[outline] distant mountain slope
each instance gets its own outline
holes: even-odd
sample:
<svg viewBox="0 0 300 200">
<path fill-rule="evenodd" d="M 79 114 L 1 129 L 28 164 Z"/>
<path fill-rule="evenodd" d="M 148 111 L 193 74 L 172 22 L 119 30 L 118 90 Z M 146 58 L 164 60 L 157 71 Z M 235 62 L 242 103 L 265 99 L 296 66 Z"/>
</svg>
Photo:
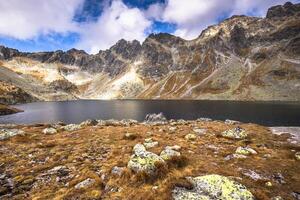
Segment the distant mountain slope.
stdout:
<svg viewBox="0 0 300 200">
<path fill-rule="evenodd" d="M 266 18 L 262 18 L 242 16 L 233 16 L 216 25 L 211 26 L 204 30 L 197 39 L 188 41 L 166 33 L 152 34 L 141 44 L 136 40 L 129 42 L 122 39 L 109 49 L 94 55 L 90 55 L 81 50 L 72 49 L 66 52 L 61 51 L 33 53 L 24 53 L 17 50 L 0 46 L 0 70 L 9 70 L 21 77 L 14 76 L 11 83 L 42 100 L 53 100 L 81 98 L 94 99 L 134 98 L 147 99 L 202 99 L 237 100 L 281 100 L 300 101 L 300 4 L 289 3 L 272 7 L 268 10 Z M 5 77 L 0 72 L 0 80 L 7 81 Z"/>
</svg>

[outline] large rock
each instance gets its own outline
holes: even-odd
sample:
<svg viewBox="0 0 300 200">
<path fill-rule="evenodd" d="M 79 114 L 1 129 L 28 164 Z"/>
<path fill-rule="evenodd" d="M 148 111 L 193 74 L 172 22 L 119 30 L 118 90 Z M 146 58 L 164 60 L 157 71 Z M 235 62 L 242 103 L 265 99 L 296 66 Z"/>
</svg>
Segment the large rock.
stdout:
<svg viewBox="0 0 300 200">
<path fill-rule="evenodd" d="M 166 117 L 162 114 L 164 113 L 160 113 L 156 114 L 155 113 L 151 114 L 147 114 L 145 118 L 145 122 L 148 123 L 166 123 L 167 121 Z"/>
<path fill-rule="evenodd" d="M 172 193 L 173 198 L 176 200 L 254 200 L 255 198 L 248 189 L 244 186 L 223 176 L 212 174 L 214 175 L 209 175 L 192 178 L 189 179 L 193 186 L 193 189 L 189 190 L 185 188 L 175 187 Z"/>
<path fill-rule="evenodd" d="M 134 153 L 131 157 L 128 163 L 128 168 L 135 172 L 145 172 L 145 173 L 150 175 L 155 174 L 157 167 L 156 163 L 164 163 L 164 161 L 161 157 L 154 153 L 145 150 L 147 149 L 141 144 L 138 144 L 134 146 L 133 151 Z"/>
<path fill-rule="evenodd" d="M 23 135 L 25 132 L 21 130 L 17 129 L 0 129 L 0 140 L 4 140 L 17 135 Z"/>
<path fill-rule="evenodd" d="M 227 138 L 234 139 L 244 139 L 248 136 L 247 132 L 243 129 L 239 127 L 233 129 L 227 130 L 221 133 L 222 136 Z"/>
</svg>

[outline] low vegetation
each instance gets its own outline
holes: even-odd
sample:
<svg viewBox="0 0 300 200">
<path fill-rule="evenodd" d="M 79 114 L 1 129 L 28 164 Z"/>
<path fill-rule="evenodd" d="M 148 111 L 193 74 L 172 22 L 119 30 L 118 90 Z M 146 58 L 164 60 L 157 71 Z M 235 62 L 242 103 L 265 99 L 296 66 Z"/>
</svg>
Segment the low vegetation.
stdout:
<svg viewBox="0 0 300 200">
<path fill-rule="evenodd" d="M 13 127 L 4 127 L 22 130 L 22 134 L 0 140 L 0 199 L 144 199 L 184 199 L 184 195 L 203 195 L 198 192 L 200 186 L 195 189 L 195 180 L 213 182 L 226 180 L 224 184 L 228 183 L 231 189 L 244 188 L 243 195 L 249 199 L 269 199 L 280 196 L 284 199 L 299 198 L 300 178 L 299 174 L 300 168 L 298 156 L 300 149 L 299 145 L 287 142 L 289 134 L 273 135 L 268 128 L 254 124 L 247 124 L 235 122 L 227 123 L 220 121 L 203 120 L 193 121 L 169 121 L 161 123 L 143 123 L 110 121 L 106 123 L 102 121 L 96 125 L 91 121 L 85 122 L 80 125 L 69 125 L 67 130 L 62 124 L 42 124 L 26 126 L 17 125 Z M 142 150 L 134 153 L 142 157 L 148 155 L 158 158 L 159 162 L 154 163 L 154 173 L 149 173 L 144 170 L 135 171 L 130 168 L 128 163 L 133 156 L 137 143 Z M 239 133 L 247 133 L 247 137 L 232 138 L 221 136 L 227 132 L 236 130 L 235 136 Z M 156 144 L 144 149 L 144 144 L 152 142 Z M 196 135 L 194 139 L 186 138 L 188 134 Z M 217 189 L 222 189 L 222 187 L 213 186 L 208 190 Z M 244 148 L 252 153 L 240 153 Z M 139 159 L 141 166 L 148 164 Z M 49 131 L 50 126 L 58 131 Z M 233 185 L 233 181 L 243 186 Z"/>
</svg>

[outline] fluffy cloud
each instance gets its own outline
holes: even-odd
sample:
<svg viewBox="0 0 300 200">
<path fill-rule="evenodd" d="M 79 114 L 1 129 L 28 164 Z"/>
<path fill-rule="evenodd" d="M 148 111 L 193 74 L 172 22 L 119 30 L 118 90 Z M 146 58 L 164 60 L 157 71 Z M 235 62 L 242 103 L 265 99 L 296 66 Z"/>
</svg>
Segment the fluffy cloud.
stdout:
<svg viewBox="0 0 300 200">
<path fill-rule="evenodd" d="M 53 33 L 67 36 L 71 32 L 79 35 L 79 42 L 73 45 L 92 53 L 97 53 L 100 49 L 104 49 L 108 48 L 122 38 L 129 40 L 137 39 L 142 42 L 150 30 L 154 32 L 153 27 L 154 20 L 166 25 L 171 24 L 176 26 L 175 35 L 188 39 L 194 39 L 208 26 L 216 23 L 223 18 L 236 14 L 244 14 L 256 16 L 265 16 L 268 7 L 279 4 L 283 4 L 286 0 L 185 0 L 167 0 L 163 2 L 150 4 L 147 9 L 134 7 L 134 5 L 128 6 L 121 0 L 101 0 L 101 5 L 97 3 L 95 5 L 86 0 L 0 0 L 0 37 L 6 37 L 24 40 L 37 38 L 41 36 L 50 37 L 48 33 Z M 85 14 L 94 10 L 84 10 L 84 6 L 86 3 L 93 9 L 97 6 L 101 6 L 101 12 L 97 15 L 93 16 L 93 20 L 81 21 L 74 21 L 80 10 L 85 11 L 79 16 L 88 19 L 90 18 Z M 292 2 L 299 2 L 299 0 L 292 0 Z M 160 30 L 168 30 L 161 27 Z"/>
<path fill-rule="evenodd" d="M 203 29 L 212 24 L 217 23 L 220 18 L 237 14 L 248 14 L 256 16 L 265 16 L 267 9 L 271 6 L 279 4 L 283 4 L 286 0 L 219 0 L 191 0 L 187 1 L 179 0 L 167 0 L 165 4 L 155 4 L 155 6 L 148 8 L 154 11 L 149 11 L 156 20 L 173 23 L 177 25 L 177 29 L 174 34 L 178 36 L 182 37 L 186 39 L 193 39 L 197 37 Z"/>
<path fill-rule="evenodd" d="M 0 3 L 0 35 L 24 40 L 27 39 L 31 39 L 38 36 L 42 34 L 47 34 L 51 32 L 64 33 L 71 31 L 76 31 L 77 29 L 76 23 L 72 20 L 75 14 L 77 9 L 83 4 L 83 0 L 68 0 L 64 1 L 60 0 L 52 0 L 48 1 L 40 0 L 2 0 Z"/>
<path fill-rule="evenodd" d="M 81 26 L 81 41 L 78 45 L 78 47 L 85 49 L 92 53 L 97 53 L 100 49 L 104 49 L 108 48 L 122 38 L 128 40 L 135 40 L 143 41 L 146 36 L 144 31 L 151 26 L 151 20 L 147 19 L 145 13 L 141 10 L 137 8 L 130 8 L 125 5 L 121 0 L 116 0 L 106 5 L 101 15 L 96 22 L 92 22 Z"/>
</svg>

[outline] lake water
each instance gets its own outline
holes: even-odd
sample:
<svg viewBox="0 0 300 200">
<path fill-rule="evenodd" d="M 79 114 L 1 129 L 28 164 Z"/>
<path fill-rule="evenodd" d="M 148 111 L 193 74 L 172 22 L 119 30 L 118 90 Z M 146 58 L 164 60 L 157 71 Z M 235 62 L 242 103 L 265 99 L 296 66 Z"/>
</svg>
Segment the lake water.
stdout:
<svg viewBox="0 0 300 200">
<path fill-rule="evenodd" d="M 148 113 L 156 113 L 163 112 L 167 119 L 196 119 L 201 117 L 205 117 L 220 120 L 230 119 L 245 122 L 251 122 L 269 126 L 300 126 L 300 103 L 278 102 L 242 102 L 224 101 L 170 100 L 112 100 L 108 101 L 96 100 L 79 100 L 75 101 L 55 102 L 40 102 L 18 105 L 14 106 L 25 111 L 24 112 L 0 117 L 0 123 L 22 123 L 26 124 L 37 123 L 50 123 L 60 121 L 67 123 L 78 123 L 87 119 L 135 119 L 141 122 Z"/>
</svg>

